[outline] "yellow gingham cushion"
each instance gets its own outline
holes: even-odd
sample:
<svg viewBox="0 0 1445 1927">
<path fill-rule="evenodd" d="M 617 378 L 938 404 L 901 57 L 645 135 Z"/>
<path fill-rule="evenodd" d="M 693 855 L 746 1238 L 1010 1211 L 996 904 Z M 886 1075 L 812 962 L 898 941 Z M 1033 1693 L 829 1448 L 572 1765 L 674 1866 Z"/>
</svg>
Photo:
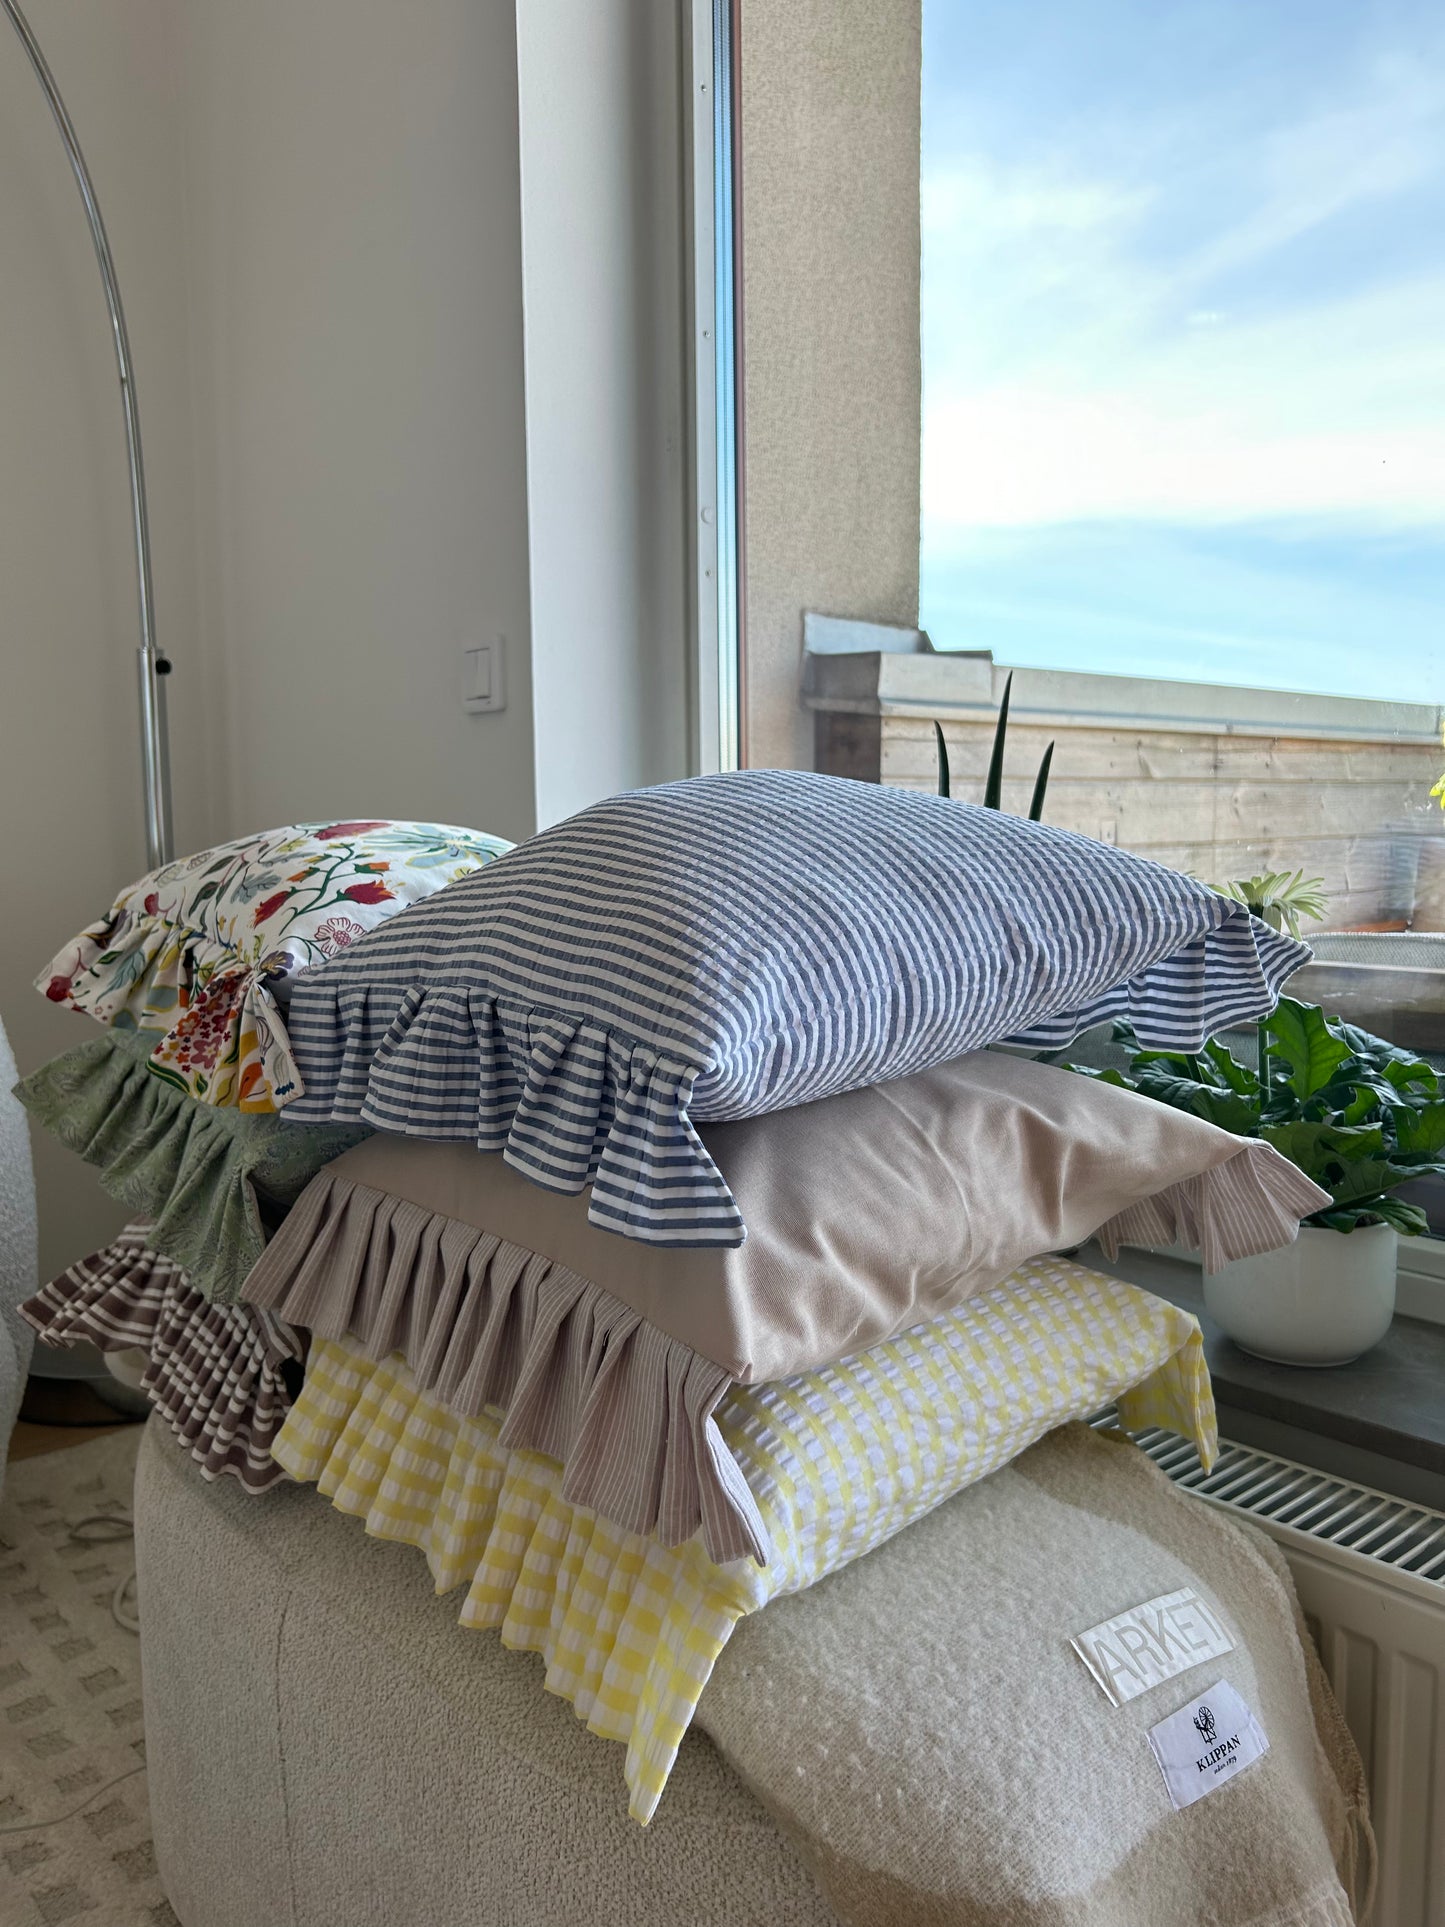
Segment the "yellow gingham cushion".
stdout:
<svg viewBox="0 0 1445 1927">
<path fill-rule="evenodd" d="M 1127 1427 L 1161 1426 L 1190 1436 L 1207 1465 L 1216 1451 L 1214 1406 L 1196 1320 L 1134 1287 L 1056 1258 L 1039 1258 L 957 1310 L 836 1365 L 775 1383 L 735 1389 L 718 1411 L 719 1427 L 753 1489 L 776 1552 L 770 1565 L 710 1563 L 696 1539 L 669 1551 L 560 1498 L 561 1469 L 548 1457 L 500 1448 L 495 1418 L 463 1419 L 417 1389 L 400 1358 L 375 1364 L 350 1340 L 314 1344 L 303 1390 L 272 1449 L 292 1477 L 314 1482 L 338 1509 L 363 1518 L 368 1532 L 424 1551 L 439 1592 L 466 1585 L 462 1624 L 499 1630 L 505 1645 L 545 1656 L 547 1688 L 569 1700 L 593 1733 L 624 1742 L 631 1815 L 644 1824 L 652 1815 L 713 1664 L 740 1618 L 863 1555 L 951 1495 L 1010 1461 L 1050 1429 L 1114 1400 Z"/>
</svg>

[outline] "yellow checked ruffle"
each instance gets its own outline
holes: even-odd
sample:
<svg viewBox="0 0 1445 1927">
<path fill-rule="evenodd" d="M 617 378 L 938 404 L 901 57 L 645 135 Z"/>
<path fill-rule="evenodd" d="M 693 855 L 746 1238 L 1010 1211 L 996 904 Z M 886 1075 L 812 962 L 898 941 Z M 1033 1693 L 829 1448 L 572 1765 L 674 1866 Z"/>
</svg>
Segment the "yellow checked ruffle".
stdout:
<svg viewBox="0 0 1445 1927">
<path fill-rule="evenodd" d="M 625 1743 L 631 1815 L 644 1823 L 652 1816 L 715 1660 L 741 1617 L 866 1553 L 948 1497 L 1013 1459 L 1047 1431 L 1114 1400 L 1126 1427 L 1160 1426 L 1190 1436 L 1207 1465 L 1216 1451 L 1214 1406 L 1197 1323 L 1184 1312 L 1133 1287 L 1058 1259 L 1038 1259 L 958 1309 L 842 1363 L 788 1380 L 734 1390 L 717 1412 L 722 1433 L 744 1470 L 776 1549 L 771 1565 L 710 1563 L 697 1540 L 669 1551 L 560 1498 L 561 1470 L 550 1458 L 499 1448 L 495 1419 L 463 1420 L 418 1390 L 401 1359 L 372 1363 L 351 1340 L 314 1344 L 303 1389 L 272 1451 L 293 1478 L 314 1482 L 338 1509 L 364 1519 L 368 1532 L 424 1551 L 439 1592 L 465 1585 L 462 1624 L 499 1630 L 505 1645 L 545 1656 L 547 1688 L 569 1700 L 593 1733 Z"/>
</svg>

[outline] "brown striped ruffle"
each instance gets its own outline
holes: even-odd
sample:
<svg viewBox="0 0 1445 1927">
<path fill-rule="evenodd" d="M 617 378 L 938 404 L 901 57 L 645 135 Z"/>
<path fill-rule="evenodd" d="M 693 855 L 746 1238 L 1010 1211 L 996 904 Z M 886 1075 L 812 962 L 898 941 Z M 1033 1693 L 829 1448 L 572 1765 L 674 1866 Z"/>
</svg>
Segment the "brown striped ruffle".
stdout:
<svg viewBox="0 0 1445 1927">
<path fill-rule="evenodd" d="M 1214 1273 L 1232 1260 L 1284 1247 L 1295 1240 L 1301 1219 L 1320 1209 L 1329 1198 L 1293 1164 L 1263 1140 L 1240 1140 L 1240 1150 L 1226 1161 L 1133 1204 L 1104 1224 L 1094 1235 L 1110 1259 L 1122 1245 L 1180 1245 L 1200 1251 L 1204 1271 Z"/>
<path fill-rule="evenodd" d="M 250 1491 L 263 1491 L 286 1476 L 269 1450 L 292 1405 L 283 1365 L 305 1359 L 305 1337 L 271 1314 L 245 1305 L 213 1304 L 191 1289 L 182 1268 L 147 1245 L 145 1224 L 129 1224 L 112 1244 L 71 1266 L 19 1308 L 44 1342 L 58 1345 L 89 1341 L 106 1351 L 141 1350 L 149 1360 L 141 1382 L 152 1403 L 209 1479 L 230 1472 Z"/>
<path fill-rule="evenodd" d="M 660 1330 L 604 1289 L 541 1254 L 387 1193 L 324 1172 L 307 1190 L 244 1284 L 244 1298 L 325 1339 L 355 1338 L 375 1362 L 400 1352 L 419 1386 L 464 1418 L 490 1409 L 504 1415 L 500 1445 L 549 1455 L 564 1466 L 563 1497 L 670 1548 L 701 1532 L 708 1557 L 719 1563 L 748 1555 L 766 1564 L 771 1546 L 752 1493 L 713 1420 L 717 1403 L 732 1381 L 730 1373 Z"/>
</svg>

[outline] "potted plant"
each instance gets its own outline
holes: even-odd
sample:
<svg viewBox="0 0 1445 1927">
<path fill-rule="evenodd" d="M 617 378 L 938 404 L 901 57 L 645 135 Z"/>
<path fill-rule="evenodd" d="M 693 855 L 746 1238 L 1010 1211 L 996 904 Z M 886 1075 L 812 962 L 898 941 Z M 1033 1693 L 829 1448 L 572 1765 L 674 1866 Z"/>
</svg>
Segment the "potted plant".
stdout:
<svg viewBox="0 0 1445 1927">
<path fill-rule="evenodd" d="M 1241 1063 L 1215 1038 L 1198 1055 L 1142 1049 L 1128 1024 L 1116 1023 L 1113 1036 L 1133 1049 L 1128 1070 L 1068 1067 L 1193 1113 L 1233 1133 L 1265 1139 L 1330 1194 L 1331 1203 L 1303 1223 L 1297 1243 L 1287 1249 L 1237 1261 L 1204 1280 L 1206 1306 L 1219 1324 L 1244 1350 L 1283 1363 L 1318 1365 L 1346 1363 L 1383 1338 L 1393 1316 L 1397 1236 L 1422 1234 L 1429 1227 L 1421 1208 L 1395 1195 L 1399 1185 L 1445 1169 L 1445 1088 L 1431 1064 L 1347 1023 L 1327 1019 L 1320 1008 L 1284 998 L 1259 1027 L 1259 1068 Z"/>
<path fill-rule="evenodd" d="M 1265 873 L 1215 886 L 1220 894 L 1242 904 L 1269 927 L 1299 939 L 1301 917 L 1323 920 L 1328 902 L 1321 878 L 1306 879 L 1302 869 L 1293 872 Z"/>
</svg>

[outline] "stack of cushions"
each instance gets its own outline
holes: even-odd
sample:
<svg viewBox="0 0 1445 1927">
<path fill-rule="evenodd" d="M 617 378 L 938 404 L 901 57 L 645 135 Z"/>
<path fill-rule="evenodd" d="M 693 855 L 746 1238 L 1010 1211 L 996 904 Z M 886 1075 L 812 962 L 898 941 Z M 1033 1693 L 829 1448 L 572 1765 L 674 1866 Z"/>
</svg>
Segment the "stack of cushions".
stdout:
<svg viewBox="0 0 1445 1927">
<path fill-rule="evenodd" d="M 320 1173 L 245 1284 L 246 1299 L 313 1334 L 307 1379 L 273 1453 L 377 1534 L 421 1547 L 439 1588 L 465 1586 L 464 1621 L 547 1657 L 548 1681 L 597 1732 L 625 1741 L 632 1814 L 649 1818 L 715 1657 L 740 1617 L 860 1556 L 1057 1425 L 1114 1400 L 1127 1422 L 1172 1425 L 1213 1455 L 1213 1416 L 1196 1324 L 1170 1305 L 1048 1254 L 1100 1236 L 1201 1243 L 1210 1263 L 1287 1242 L 1323 1195 L 1274 1152 L 1125 1093 L 983 1045 L 1050 1047 L 1120 1013 L 1160 1047 L 1196 1048 L 1217 1025 L 1258 1017 L 1306 954 L 1190 880 L 1082 839 L 949 802 L 782 771 L 670 785 L 595 806 L 418 908 L 297 982 L 288 1018 L 305 1089 L 283 1118 L 370 1125 L 379 1133 Z"/>
<path fill-rule="evenodd" d="M 320 1167 L 369 1133 L 354 1124 L 285 1130 L 276 1111 L 299 1087 L 284 1021 L 284 1004 L 298 972 L 339 952 L 396 913 L 502 855 L 511 845 L 478 832 L 422 823 L 353 820 L 282 828 L 201 852 L 142 877 L 63 950 L 36 982 L 49 999 L 90 1015 L 106 1028 L 23 1080 L 16 1090 L 37 1120 L 98 1168 L 103 1186 L 138 1214 L 116 1243 L 72 1266 L 29 1303 L 26 1316 L 47 1341 L 148 1351 L 147 1389 L 207 1472 L 229 1470 L 255 1486 L 275 1479 L 268 1444 L 286 1408 L 283 1365 L 303 1355 L 300 1336 L 234 1302 L 268 1235 Z"/>
<path fill-rule="evenodd" d="M 295 975 L 285 1015 L 285 1053 L 259 1051 L 276 1139 L 322 1130 L 365 1134 L 317 1171 L 244 1278 L 230 1313 L 307 1352 L 304 1383 L 277 1431 L 275 1396 L 249 1438 L 379 1534 L 423 1549 L 439 1588 L 466 1586 L 462 1620 L 547 1657 L 547 1681 L 595 1731 L 625 1742 L 632 1814 L 649 1819 L 714 1661 L 738 1619 L 872 1549 L 1057 1426 L 1114 1401 L 1126 1425 L 1166 1424 L 1214 1453 L 1213 1409 L 1196 1323 L 1170 1305 L 1055 1255 L 1087 1239 L 1197 1242 L 1212 1265 L 1288 1242 L 1324 1195 L 1271 1150 L 1139 1097 L 987 1046 L 1049 1048 L 1116 1014 L 1159 1047 L 1194 1049 L 1217 1026 L 1258 1018 L 1308 952 L 1189 879 L 1085 839 L 958 803 L 788 772 L 749 772 L 665 786 L 595 805 Z M 123 1326 L 97 1277 L 89 1323 Z M 189 1289 L 216 1298 L 214 1254 Z"/>
<path fill-rule="evenodd" d="M 619 1239 L 589 1223 L 585 1200 L 540 1192 L 493 1154 L 375 1136 L 318 1175 L 246 1283 L 247 1299 L 312 1333 L 306 1382 L 274 1448 L 276 1459 L 378 1535 L 420 1547 L 439 1590 L 465 1587 L 461 1621 L 545 1656 L 548 1682 L 595 1732 L 624 1742 L 633 1817 L 650 1819 L 713 1663 L 739 1618 L 857 1558 L 1062 1423 L 1115 1401 L 1126 1425 L 1162 1425 L 1191 1437 L 1207 1464 L 1214 1453 L 1213 1409 L 1196 1321 L 1136 1288 L 1046 1253 L 1089 1237 L 1190 1237 L 1217 1255 L 1286 1244 L 1321 1194 L 1276 1152 L 1144 1099 L 1025 1060 L 981 1052 L 906 1079 L 702 1133 L 750 1228 L 744 1246 L 672 1251 Z"/>
</svg>

